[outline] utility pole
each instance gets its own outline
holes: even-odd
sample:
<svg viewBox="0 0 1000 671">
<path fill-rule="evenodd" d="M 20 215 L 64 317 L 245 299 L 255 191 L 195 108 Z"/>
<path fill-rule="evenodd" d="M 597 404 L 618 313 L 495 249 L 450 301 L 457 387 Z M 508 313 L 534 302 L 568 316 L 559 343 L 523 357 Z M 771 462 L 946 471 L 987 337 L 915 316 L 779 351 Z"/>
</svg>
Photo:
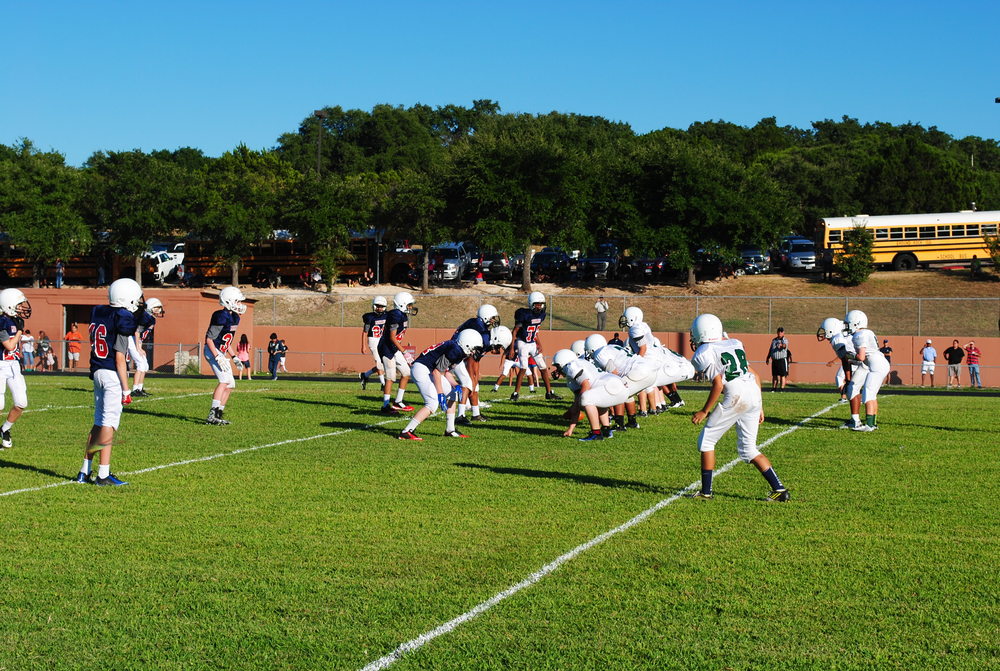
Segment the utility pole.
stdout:
<svg viewBox="0 0 1000 671">
<path fill-rule="evenodd" d="M 318 178 L 321 176 L 321 152 L 322 138 L 324 131 L 323 122 L 328 116 L 328 112 L 324 109 L 322 110 L 314 110 L 314 116 L 318 119 L 317 130 L 316 170 Z"/>
</svg>

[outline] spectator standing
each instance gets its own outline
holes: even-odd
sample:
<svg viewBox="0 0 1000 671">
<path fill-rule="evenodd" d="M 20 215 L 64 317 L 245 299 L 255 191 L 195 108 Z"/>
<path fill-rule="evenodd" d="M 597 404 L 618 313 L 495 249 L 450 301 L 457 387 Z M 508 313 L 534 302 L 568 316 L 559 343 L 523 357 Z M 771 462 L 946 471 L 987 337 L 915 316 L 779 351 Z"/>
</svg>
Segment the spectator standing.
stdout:
<svg viewBox="0 0 1000 671">
<path fill-rule="evenodd" d="M 932 345 L 932 340 L 928 339 L 921 351 L 922 360 L 921 371 L 921 387 L 925 387 L 925 376 L 930 375 L 930 387 L 934 388 L 934 375 L 935 371 L 937 354 L 936 350 Z"/>
<path fill-rule="evenodd" d="M 889 340 L 884 338 L 883 342 L 883 346 L 878 349 L 883 355 L 888 363 L 889 363 L 891 367 L 891 355 L 893 348 L 889 344 Z M 890 380 L 891 374 L 891 370 L 889 375 L 887 374 L 884 384 L 888 384 Z"/>
<path fill-rule="evenodd" d="M 63 285 L 64 273 L 65 267 L 63 262 L 61 258 L 57 258 L 55 265 L 55 285 L 57 289 L 61 289 Z"/>
<path fill-rule="evenodd" d="M 244 371 L 246 371 L 248 380 L 252 380 L 252 370 L 250 360 L 250 344 L 246 334 L 242 334 L 237 347 L 237 357 L 241 365 L 239 369 L 239 379 L 242 380 Z"/>
<path fill-rule="evenodd" d="M 595 308 L 597 316 L 597 331 L 603 331 L 605 328 L 606 316 L 609 306 L 607 302 L 602 295 L 595 304 Z"/>
<path fill-rule="evenodd" d="M 951 388 L 953 385 L 957 388 L 961 388 L 960 377 L 961 364 L 965 356 L 965 351 L 960 345 L 959 340 L 953 340 L 952 346 L 946 349 L 943 354 L 946 359 L 948 368 L 947 388 Z"/>
<path fill-rule="evenodd" d="M 624 347 L 625 343 L 620 337 L 620 333 L 615 332 L 612 337 L 608 342 L 609 345 L 615 345 L 619 346 Z"/>
<path fill-rule="evenodd" d="M 974 341 L 970 341 L 965 348 L 966 356 L 966 362 L 969 368 L 970 380 L 970 387 L 974 386 L 982 390 L 982 383 L 980 375 L 980 360 L 981 352 L 976 346 Z"/>
<path fill-rule="evenodd" d="M 25 372 L 33 370 L 35 365 L 35 338 L 31 334 L 30 330 L 25 329 L 21 337 L 22 352 L 23 358 L 22 365 Z"/>
<path fill-rule="evenodd" d="M 827 248 L 823 250 L 822 259 L 823 277 L 824 281 L 833 281 L 834 263 L 834 253 L 832 249 Z"/>
<path fill-rule="evenodd" d="M 281 372 L 287 373 L 286 363 L 286 359 L 288 348 L 284 339 L 280 339 L 278 343 L 278 354 L 279 358 L 278 365 Z"/>
<path fill-rule="evenodd" d="M 271 333 L 267 349 L 268 355 L 268 369 L 271 375 L 271 380 L 277 380 L 278 365 L 280 357 L 278 348 L 279 344 L 276 333 Z"/>
<path fill-rule="evenodd" d="M 979 260 L 977 255 L 973 255 L 970 267 L 972 279 L 981 279 L 982 262 Z"/>
<path fill-rule="evenodd" d="M 39 356 L 37 357 L 36 370 L 40 368 L 42 372 L 48 371 L 49 359 L 52 356 L 51 351 L 51 343 L 45 331 L 41 330 L 39 333 L 38 346 L 38 350 Z"/>
<path fill-rule="evenodd" d="M 81 347 L 80 343 L 82 339 L 78 325 L 76 322 L 72 323 L 69 331 L 65 334 L 64 338 L 67 342 L 67 356 L 69 368 L 75 370 L 80 358 Z"/>
<path fill-rule="evenodd" d="M 776 337 L 772 339 L 769 351 L 764 364 L 770 363 L 772 372 L 772 392 L 784 389 L 787 383 L 787 379 L 789 372 L 790 357 L 789 348 L 789 341 L 785 336 L 783 327 L 779 327 L 776 333 Z"/>
</svg>

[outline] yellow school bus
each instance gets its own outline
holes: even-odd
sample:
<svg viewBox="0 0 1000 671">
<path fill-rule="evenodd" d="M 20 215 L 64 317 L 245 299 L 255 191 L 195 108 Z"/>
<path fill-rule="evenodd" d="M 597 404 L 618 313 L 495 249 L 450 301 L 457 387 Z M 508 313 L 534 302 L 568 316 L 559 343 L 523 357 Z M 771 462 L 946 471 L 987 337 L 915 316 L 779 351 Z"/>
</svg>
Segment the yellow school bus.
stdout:
<svg viewBox="0 0 1000 671">
<path fill-rule="evenodd" d="M 1000 211 L 962 211 L 947 213 L 876 216 L 862 215 L 821 219 L 817 239 L 822 247 L 832 249 L 835 253 L 843 248 L 842 239 L 844 231 L 859 226 L 868 228 L 874 235 L 874 264 L 888 266 L 898 270 L 911 270 L 920 265 L 926 267 L 929 263 L 968 262 L 975 255 L 982 259 L 990 258 L 983 236 L 997 236 Z"/>
</svg>

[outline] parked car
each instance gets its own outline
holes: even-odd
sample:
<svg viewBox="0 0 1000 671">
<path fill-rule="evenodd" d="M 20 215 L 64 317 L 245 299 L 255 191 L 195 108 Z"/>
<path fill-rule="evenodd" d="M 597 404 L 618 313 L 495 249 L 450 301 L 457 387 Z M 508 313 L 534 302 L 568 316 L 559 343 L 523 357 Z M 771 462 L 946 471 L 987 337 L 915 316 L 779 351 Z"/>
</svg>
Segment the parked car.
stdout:
<svg viewBox="0 0 1000 671">
<path fill-rule="evenodd" d="M 812 240 L 805 238 L 791 236 L 784 238 L 779 248 L 781 258 L 782 268 L 787 271 L 810 271 L 816 269 L 819 256 Z"/>
<path fill-rule="evenodd" d="M 143 270 L 150 275 L 155 282 L 162 284 L 176 275 L 177 269 L 184 261 L 184 242 L 172 246 L 175 251 L 158 251 L 148 252 L 144 254 Z"/>
<path fill-rule="evenodd" d="M 755 266 L 756 270 L 747 269 L 746 274 L 757 274 L 770 272 L 771 268 L 770 256 L 758 248 L 746 247 L 741 250 L 740 255 L 745 265 L 750 265 Z"/>
<path fill-rule="evenodd" d="M 470 267 L 470 258 L 463 245 L 459 244 L 442 245 L 434 248 L 430 251 L 429 257 L 433 267 L 431 274 L 433 279 L 444 281 L 460 281 L 466 274 Z"/>
<path fill-rule="evenodd" d="M 511 277 L 512 268 L 510 260 L 505 252 L 487 252 L 483 254 L 482 267 L 483 276 L 485 280 L 502 281 L 509 280 Z"/>
<path fill-rule="evenodd" d="M 669 270 L 666 256 L 651 256 L 632 259 L 622 266 L 622 274 L 628 276 L 632 282 L 652 282 L 664 279 Z"/>
<path fill-rule="evenodd" d="M 530 266 L 532 276 L 543 275 L 550 279 L 562 278 L 569 274 L 571 260 L 565 252 L 559 251 L 544 251 L 544 250 L 535 254 L 531 259 Z"/>
<path fill-rule="evenodd" d="M 612 243 L 606 243 L 598 246 L 594 253 L 581 258 L 577 261 L 577 274 L 582 279 L 590 279 L 599 278 L 611 280 L 618 278 L 621 262 L 621 254 L 617 246 Z"/>
</svg>

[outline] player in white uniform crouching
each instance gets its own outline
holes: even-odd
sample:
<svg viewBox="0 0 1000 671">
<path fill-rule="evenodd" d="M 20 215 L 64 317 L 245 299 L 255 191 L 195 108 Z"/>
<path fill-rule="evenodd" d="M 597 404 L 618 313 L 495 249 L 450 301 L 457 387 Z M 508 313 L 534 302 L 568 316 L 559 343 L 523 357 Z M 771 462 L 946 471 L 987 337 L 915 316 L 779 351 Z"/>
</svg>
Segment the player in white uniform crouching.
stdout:
<svg viewBox="0 0 1000 671">
<path fill-rule="evenodd" d="M 861 425 L 859 414 L 861 399 L 859 395 L 848 396 L 852 389 L 852 384 L 857 382 L 859 375 L 866 375 L 866 371 L 858 372 L 859 367 L 855 357 L 855 350 L 851 337 L 845 332 L 846 326 L 842 320 L 835 318 L 827 318 L 822 323 L 817 332 L 817 341 L 828 340 L 836 356 L 827 365 L 837 363 L 838 369 L 835 379 L 835 383 L 841 395 L 841 402 L 849 400 L 851 416 L 840 428 L 847 429 L 853 429 Z"/>
<path fill-rule="evenodd" d="M 574 402 L 566 416 L 571 420 L 567 429 L 563 434 L 564 437 L 571 437 L 577 425 L 582 408 L 591 426 L 591 433 L 579 441 L 592 441 L 615 437 L 610 425 L 608 409 L 626 402 L 629 397 L 628 390 L 621 378 L 613 374 L 600 371 L 593 363 L 576 355 L 572 350 L 566 349 L 557 352 L 552 362 L 566 379 L 568 388 L 574 392 Z"/>
<path fill-rule="evenodd" d="M 634 353 L 626 347 L 607 344 L 606 339 L 600 334 L 591 334 L 585 341 L 585 356 L 594 363 L 597 368 L 605 372 L 614 374 L 621 378 L 624 384 L 629 398 L 646 394 L 648 389 L 655 384 L 657 368 L 653 363 Z M 636 418 L 635 402 L 630 400 L 615 407 L 617 429 L 623 430 L 640 428 Z M 628 417 L 628 422 L 623 421 Z"/>
<path fill-rule="evenodd" d="M 706 421 L 697 441 L 701 457 L 701 490 L 695 494 L 694 498 L 709 499 L 713 497 L 712 483 L 715 464 L 715 445 L 730 427 L 736 425 L 738 454 L 742 460 L 755 465 L 772 488 L 767 498 L 774 501 L 789 501 L 790 495 L 776 474 L 769 460 L 757 447 L 758 426 L 764 419 L 759 376 L 749 365 L 742 343 L 736 339 L 725 338 L 721 321 L 714 314 L 703 314 L 695 319 L 690 330 L 691 346 L 695 353 L 692 360 L 694 367 L 713 383 L 702 411 L 695 412 L 691 420 L 696 425 Z M 712 410 L 721 395 L 722 401 Z"/>
<path fill-rule="evenodd" d="M 858 371 L 865 371 L 864 381 L 860 386 L 853 381 L 850 386 L 849 398 L 854 399 L 858 393 L 863 394 L 861 399 L 865 406 L 866 413 L 865 424 L 854 427 L 858 431 L 873 431 L 877 429 L 878 393 L 890 370 L 890 364 L 879 349 L 877 336 L 868 328 L 868 319 L 866 314 L 859 310 L 851 310 L 845 317 L 847 332 L 851 334 L 853 345 L 856 352 L 854 358 L 858 365 Z"/>
<path fill-rule="evenodd" d="M 644 320 L 644 314 L 640 308 L 632 306 L 625 310 L 619 321 L 619 325 L 628 332 L 628 346 L 634 352 L 651 361 L 660 368 L 654 387 L 649 394 L 654 400 L 654 411 L 658 413 L 670 408 L 679 408 L 685 405 L 679 394 L 676 382 L 691 380 L 696 372 L 689 361 L 679 354 L 665 348 Z M 671 402 L 666 404 L 664 396 Z"/>
</svg>

